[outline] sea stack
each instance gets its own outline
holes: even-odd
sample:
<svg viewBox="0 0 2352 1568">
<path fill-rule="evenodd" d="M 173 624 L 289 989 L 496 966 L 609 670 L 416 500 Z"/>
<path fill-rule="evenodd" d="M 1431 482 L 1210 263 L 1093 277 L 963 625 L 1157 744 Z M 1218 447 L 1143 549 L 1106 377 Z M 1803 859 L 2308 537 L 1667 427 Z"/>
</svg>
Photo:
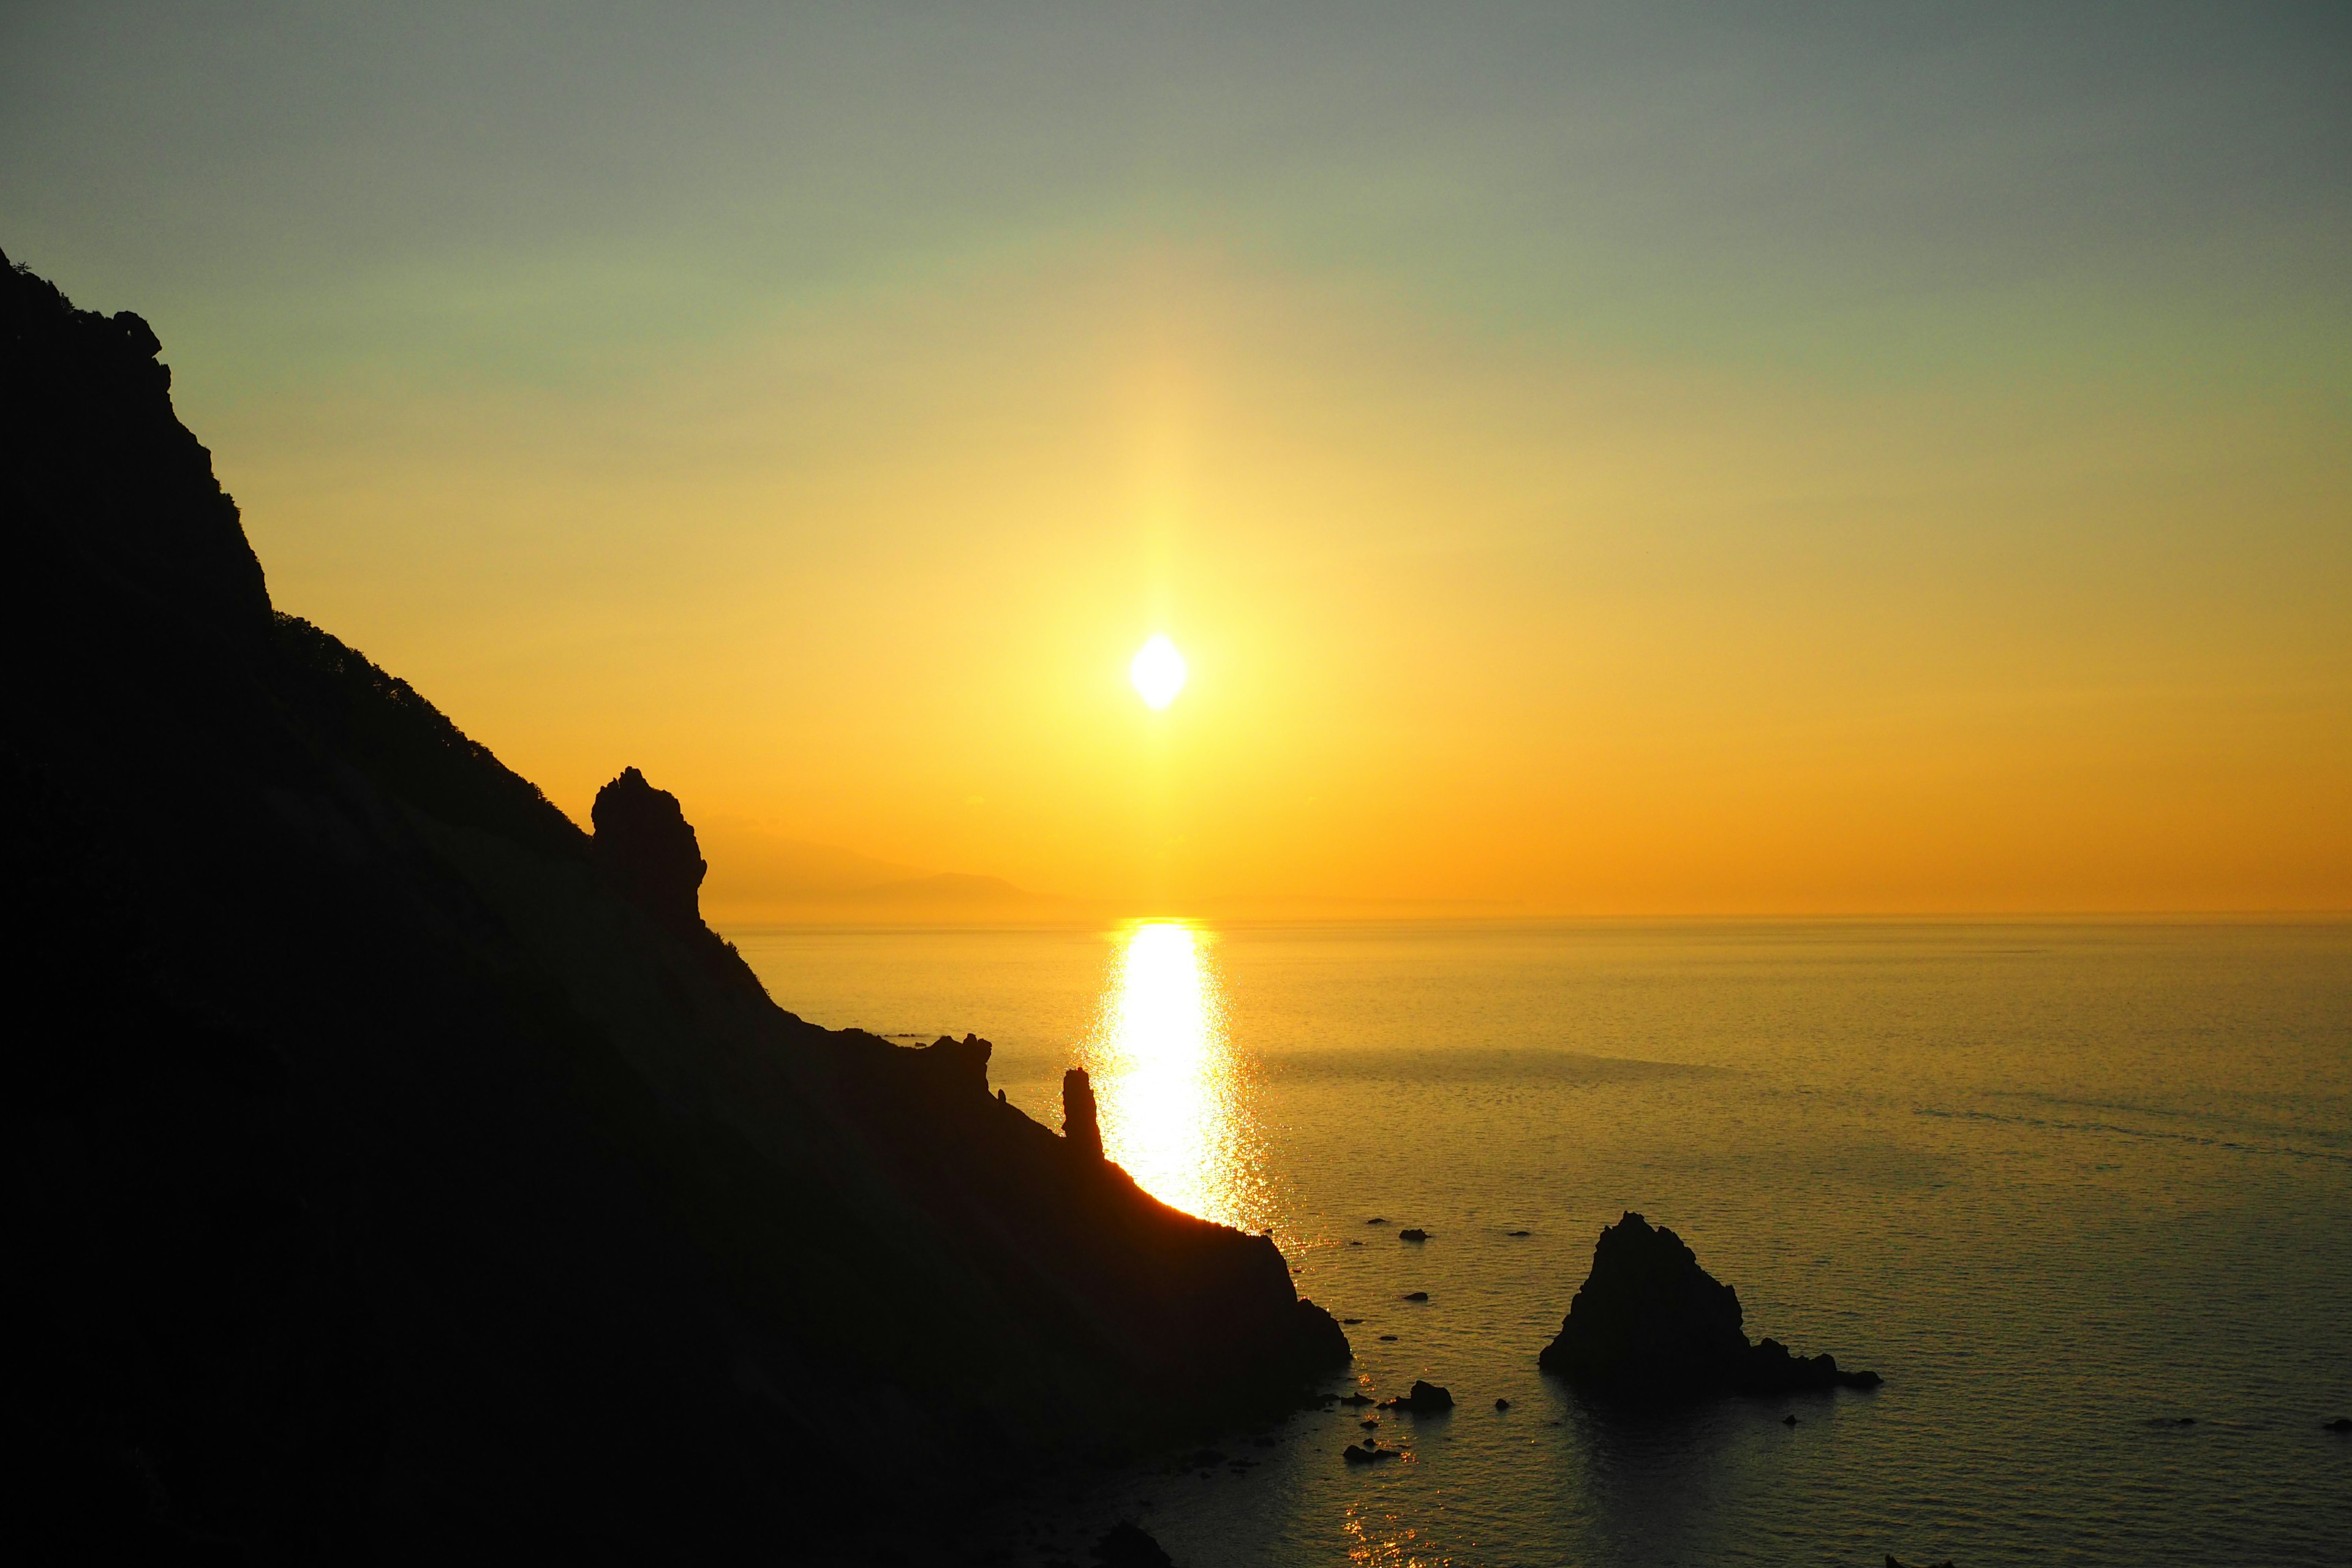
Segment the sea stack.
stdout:
<svg viewBox="0 0 2352 1568">
<path fill-rule="evenodd" d="M 1874 1372 L 1843 1372 L 1830 1354 L 1796 1358 L 1774 1339 L 1748 1342 L 1736 1289 L 1710 1277 L 1674 1230 L 1651 1226 L 1641 1215 L 1630 1212 L 1600 1234 L 1590 1275 L 1573 1299 L 1559 1333 L 1539 1355 L 1539 1365 L 1587 1391 L 1618 1399 L 1666 1403 L 1731 1393 L 1769 1395 L 1840 1387 L 1872 1388 L 1882 1381 Z"/>
<path fill-rule="evenodd" d="M 1097 1109 L 1088 1076 L 1083 1068 L 1073 1068 L 1066 1071 L 1063 1086 L 1063 1100 L 1065 1117 L 1064 1135 L 1070 1144 L 1097 1158 L 1103 1157 L 1103 1143 L 1097 1118 Z"/>
</svg>

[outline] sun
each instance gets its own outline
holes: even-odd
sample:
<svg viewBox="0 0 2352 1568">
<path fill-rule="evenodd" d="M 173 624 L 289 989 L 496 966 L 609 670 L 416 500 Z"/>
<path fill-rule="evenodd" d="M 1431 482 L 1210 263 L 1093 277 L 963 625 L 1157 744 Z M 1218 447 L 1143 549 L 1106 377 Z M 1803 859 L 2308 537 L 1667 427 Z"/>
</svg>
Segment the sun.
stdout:
<svg viewBox="0 0 2352 1568">
<path fill-rule="evenodd" d="M 1167 709 L 1181 691 L 1187 680 L 1188 669 L 1183 657 L 1165 635 L 1154 635 L 1137 653 L 1129 668 L 1130 681 L 1148 706 L 1156 710 Z"/>
</svg>

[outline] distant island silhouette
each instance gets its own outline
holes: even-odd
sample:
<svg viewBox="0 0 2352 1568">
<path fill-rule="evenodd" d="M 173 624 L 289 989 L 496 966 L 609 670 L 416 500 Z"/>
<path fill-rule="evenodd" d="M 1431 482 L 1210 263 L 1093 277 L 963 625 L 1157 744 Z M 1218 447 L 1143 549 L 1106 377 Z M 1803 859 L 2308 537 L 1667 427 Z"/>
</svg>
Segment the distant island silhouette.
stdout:
<svg viewBox="0 0 2352 1568">
<path fill-rule="evenodd" d="M 1118 1458 L 1283 1405 L 1350 1354 L 1339 1325 L 1297 1292 L 1275 1244 L 1168 1208 L 1087 1144 L 1060 1137 L 991 1093 L 988 1042 L 967 1036 L 916 1048 L 812 1025 L 777 1006 L 699 911 L 705 858 L 677 799 L 631 768 L 599 793 L 590 835 L 409 687 L 314 625 L 278 612 L 208 452 L 175 418 L 157 338 L 136 315 L 77 311 L 55 287 L 0 257 L 0 425 L 8 523 L 0 811 L 13 920 L 4 958 L 15 1082 L 2 1102 L 14 1168 L 7 1536 L 22 1560 L 277 1560 L 811 1561 L 848 1548 L 920 1562 L 970 1500 L 1062 1457 Z"/>
<path fill-rule="evenodd" d="M 759 823 L 723 817 L 701 836 L 712 847 L 713 870 L 705 889 L 705 903 L 723 926 L 869 921 L 881 923 L 993 922 L 1043 922 L 1115 918 L 1118 911 L 1100 903 L 1038 892 L 997 876 L 955 871 L 932 871 L 782 836 Z"/>
</svg>

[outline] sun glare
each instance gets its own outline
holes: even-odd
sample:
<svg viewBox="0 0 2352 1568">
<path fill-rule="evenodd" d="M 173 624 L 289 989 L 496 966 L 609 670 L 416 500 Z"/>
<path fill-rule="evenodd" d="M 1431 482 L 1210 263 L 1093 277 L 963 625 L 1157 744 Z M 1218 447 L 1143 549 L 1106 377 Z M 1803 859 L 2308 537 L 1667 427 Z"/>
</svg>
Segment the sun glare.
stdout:
<svg viewBox="0 0 2352 1568">
<path fill-rule="evenodd" d="M 1262 1167 L 1262 1138 L 1250 1112 L 1244 1073 L 1228 1037 L 1223 994 L 1203 932 L 1182 921 L 1145 921 L 1119 932 L 1102 1005 L 1084 1055 L 1100 1102 L 1106 1152 L 1147 1190 L 1167 1204 L 1204 1217 L 1254 1230 L 1272 1218 Z"/>
<path fill-rule="evenodd" d="M 1130 680 L 1148 706 L 1156 710 L 1167 709 L 1181 690 L 1187 681 L 1188 668 L 1182 655 L 1165 635 L 1155 635 L 1139 650 L 1130 666 Z"/>
</svg>

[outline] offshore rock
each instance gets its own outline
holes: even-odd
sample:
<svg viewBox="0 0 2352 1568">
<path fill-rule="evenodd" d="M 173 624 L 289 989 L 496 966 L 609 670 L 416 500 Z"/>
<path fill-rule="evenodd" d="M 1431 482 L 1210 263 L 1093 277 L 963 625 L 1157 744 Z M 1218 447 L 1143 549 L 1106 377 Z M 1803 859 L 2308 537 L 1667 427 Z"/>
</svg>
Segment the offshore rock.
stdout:
<svg viewBox="0 0 2352 1568">
<path fill-rule="evenodd" d="M 1099 1127 L 1097 1104 L 1088 1076 L 1083 1068 L 1073 1068 L 1066 1071 L 1063 1085 L 1063 1099 L 1065 1120 L 1064 1135 L 1071 1145 L 1097 1158 L 1103 1158 L 1103 1144 Z"/>
<path fill-rule="evenodd" d="M 1874 1388 L 1882 1381 L 1874 1372 L 1843 1372 L 1830 1354 L 1797 1358 L 1773 1339 L 1752 1344 L 1747 1338 L 1737 1292 L 1702 1269 L 1691 1249 L 1668 1227 L 1652 1227 L 1640 1214 L 1627 1212 L 1617 1225 L 1604 1228 L 1597 1243 L 1591 1272 L 1572 1300 L 1559 1333 L 1539 1355 L 1539 1365 L 1591 1393 L 1625 1399 L 1669 1401 L 1730 1393 L 1779 1394 L 1838 1387 Z"/>
<path fill-rule="evenodd" d="M 1381 1408 L 1396 1409 L 1418 1415 L 1435 1414 L 1452 1410 L 1455 1402 L 1447 1388 L 1417 1379 L 1406 1394 L 1384 1402 Z"/>
</svg>

